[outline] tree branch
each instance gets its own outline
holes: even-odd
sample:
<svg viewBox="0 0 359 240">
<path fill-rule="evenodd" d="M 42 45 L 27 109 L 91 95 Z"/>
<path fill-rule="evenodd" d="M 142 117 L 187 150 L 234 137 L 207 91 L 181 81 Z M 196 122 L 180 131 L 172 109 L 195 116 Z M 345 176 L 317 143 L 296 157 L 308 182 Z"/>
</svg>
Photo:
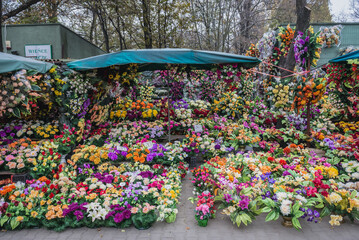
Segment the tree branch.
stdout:
<svg viewBox="0 0 359 240">
<path fill-rule="evenodd" d="M 7 13 L 2 15 L 2 19 L 3 21 L 12 17 L 16 16 L 16 15 L 24 10 L 25 10 L 35 4 L 41 1 L 42 0 L 30 0 L 26 2 L 21 5 L 17 8 Z"/>
</svg>

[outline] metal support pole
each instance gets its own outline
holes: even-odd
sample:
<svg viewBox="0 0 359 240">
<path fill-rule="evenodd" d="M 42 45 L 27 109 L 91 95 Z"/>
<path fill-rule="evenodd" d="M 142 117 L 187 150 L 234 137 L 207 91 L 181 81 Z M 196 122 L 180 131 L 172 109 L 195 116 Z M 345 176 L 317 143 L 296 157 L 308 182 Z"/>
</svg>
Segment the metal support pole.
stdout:
<svg viewBox="0 0 359 240">
<path fill-rule="evenodd" d="M 167 95 L 168 113 L 168 141 L 171 142 L 171 135 L 170 131 L 171 133 L 170 124 L 170 93 L 169 80 L 167 77 L 167 86 L 168 90 Z"/>
<path fill-rule="evenodd" d="M 311 101 L 308 101 L 307 104 L 307 127 L 306 131 L 309 138 L 311 136 L 310 125 L 311 118 L 310 114 L 311 114 L 310 108 L 311 104 Z"/>
<path fill-rule="evenodd" d="M 312 89 L 312 94 L 310 98 L 309 100 L 308 98 L 307 107 L 307 130 L 306 128 L 307 135 L 310 139 L 311 136 L 310 125 L 311 118 L 310 113 L 311 115 L 311 108 L 310 110 L 311 104 L 311 99 L 313 99 L 313 91 Z M 307 60 L 307 71 L 308 71 L 310 71 L 311 67 L 311 60 L 309 57 Z M 310 36 L 310 32 L 308 28 L 307 32 L 308 36 Z M 310 72 L 309 72 L 309 76 L 310 76 Z"/>
<path fill-rule="evenodd" d="M 168 139 L 170 143 L 171 139 L 170 137 L 171 135 L 170 131 L 171 133 L 170 124 L 170 99 L 168 95 L 168 101 L 167 99 L 168 103 Z"/>
</svg>

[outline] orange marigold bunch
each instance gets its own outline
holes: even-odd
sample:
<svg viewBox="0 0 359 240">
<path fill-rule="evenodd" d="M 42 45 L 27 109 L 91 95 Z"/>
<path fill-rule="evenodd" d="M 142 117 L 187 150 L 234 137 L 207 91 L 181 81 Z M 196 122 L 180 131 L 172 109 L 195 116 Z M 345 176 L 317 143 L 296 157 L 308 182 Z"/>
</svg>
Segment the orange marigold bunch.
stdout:
<svg viewBox="0 0 359 240">
<path fill-rule="evenodd" d="M 0 192 L 1 196 L 5 196 L 7 194 L 11 192 L 16 188 L 14 184 L 9 185 L 5 186 L 4 185 L 3 190 L 0 190 Z"/>
<path fill-rule="evenodd" d="M 138 100 L 134 102 L 132 102 L 131 109 L 138 109 L 136 110 L 144 109 L 150 109 L 154 107 L 155 106 L 151 103 L 150 103 L 146 100 L 140 101 L 142 100 Z"/>
<path fill-rule="evenodd" d="M 326 83 L 326 79 L 324 78 L 316 78 L 318 79 L 312 78 L 308 79 L 304 77 L 302 77 L 302 82 L 299 82 L 296 87 L 296 95 L 293 102 L 292 106 L 292 110 L 296 109 L 298 111 L 302 108 L 309 102 L 312 104 L 316 104 L 322 97 L 325 92 Z"/>
</svg>

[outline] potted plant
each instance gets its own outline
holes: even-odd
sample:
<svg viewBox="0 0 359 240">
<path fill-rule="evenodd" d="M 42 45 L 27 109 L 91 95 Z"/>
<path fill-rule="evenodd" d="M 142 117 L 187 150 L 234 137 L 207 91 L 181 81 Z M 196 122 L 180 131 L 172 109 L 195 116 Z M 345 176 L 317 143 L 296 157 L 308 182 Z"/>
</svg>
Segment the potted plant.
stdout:
<svg viewBox="0 0 359 240">
<path fill-rule="evenodd" d="M 294 192 L 288 191 L 282 188 L 279 188 L 272 197 L 270 193 L 264 196 L 264 200 L 261 201 L 265 206 L 262 210 L 262 212 L 269 212 L 266 218 L 266 222 L 267 221 L 277 220 L 281 215 L 283 219 L 282 225 L 286 227 L 295 227 L 298 231 L 301 227 L 299 220 L 302 216 L 306 214 L 308 207 L 312 206 L 316 203 L 317 199 L 316 197 L 305 198 L 301 193 L 293 191 Z M 275 199 L 276 201 L 272 200 Z"/>
<path fill-rule="evenodd" d="M 317 206 L 319 208 L 323 208 L 321 213 L 321 217 L 331 215 L 331 219 L 329 223 L 333 226 L 338 226 L 345 221 L 343 217 L 348 216 L 351 221 L 359 220 L 359 197 L 357 191 L 350 191 L 343 189 L 339 189 L 341 190 L 336 190 L 332 192 L 326 197 L 318 195 L 319 203 Z"/>
<path fill-rule="evenodd" d="M 214 208 L 214 196 L 209 193 L 211 192 L 207 191 L 205 191 L 200 195 L 198 197 L 197 206 L 195 210 L 195 218 L 197 221 L 199 226 L 204 227 L 206 227 L 208 223 L 209 218 L 214 218 L 215 211 Z"/>
<path fill-rule="evenodd" d="M 146 203 L 142 206 L 138 205 L 138 207 L 135 207 L 130 210 L 133 214 L 131 218 L 134 225 L 136 229 L 143 230 L 149 229 L 156 220 L 157 220 L 157 216 L 155 212 L 155 206 L 152 206 L 148 203 Z"/>
</svg>

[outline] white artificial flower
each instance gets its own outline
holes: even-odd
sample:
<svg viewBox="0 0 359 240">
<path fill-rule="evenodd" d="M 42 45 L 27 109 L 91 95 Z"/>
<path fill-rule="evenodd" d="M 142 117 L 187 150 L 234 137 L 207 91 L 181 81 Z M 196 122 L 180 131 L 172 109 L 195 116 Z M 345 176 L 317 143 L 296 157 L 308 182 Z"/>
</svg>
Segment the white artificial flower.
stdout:
<svg viewBox="0 0 359 240">
<path fill-rule="evenodd" d="M 276 193 L 278 201 L 281 201 L 285 199 L 286 197 L 287 199 L 287 194 L 284 192 L 279 192 L 277 193 Z"/>
<path fill-rule="evenodd" d="M 291 207 L 292 201 L 288 200 L 283 200 L 283 201 L 280 207 L 281 213 L 284 215 L 282 216 L 286 216 L 290 215 L 291 211 Z"/>
</svg>

